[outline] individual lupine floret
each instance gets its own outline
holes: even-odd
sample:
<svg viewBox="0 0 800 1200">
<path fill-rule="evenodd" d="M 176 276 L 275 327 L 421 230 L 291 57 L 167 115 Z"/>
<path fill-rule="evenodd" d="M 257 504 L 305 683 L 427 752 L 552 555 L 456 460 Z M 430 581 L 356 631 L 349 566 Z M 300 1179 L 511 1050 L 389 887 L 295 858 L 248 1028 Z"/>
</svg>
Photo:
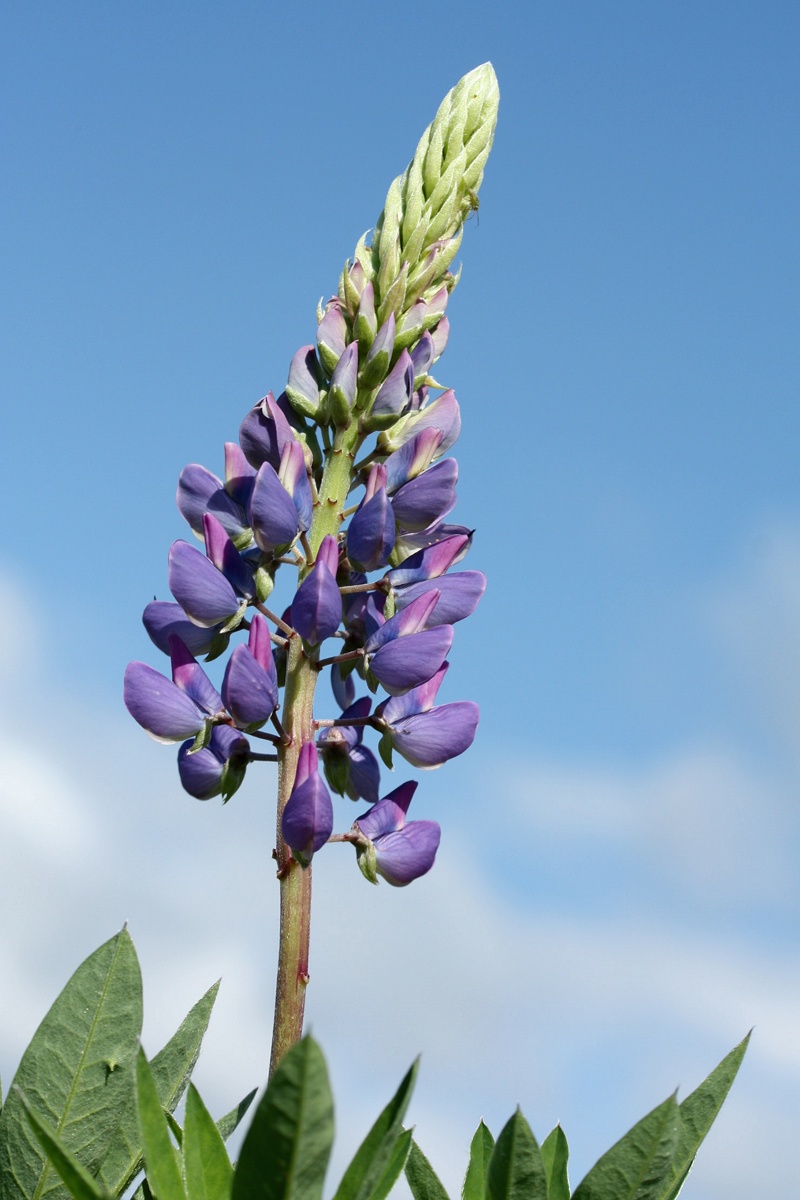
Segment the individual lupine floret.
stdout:
<svg viewBox="0 0 800 1200">
<path fill-rule="evenodd" d="M 427 681 L 440 669 L 452 645 L 453 629 L 448 624 L 426 629 L 428 620 L 439 599 L 439 590 L 432 589 L 383 624 L 365 643 L 364 663 L 391 696 L 398 696 Z"/>
<path fill-rule="evenodd" d="M 323 730 L 317 741 L 318 750 L 322 758 L 326 777 L 332 789 L 339 794 L 348 796 L 354 800 L 361 798 L 373 804 L 378 798 L 380 783 L 380 770 L 378 762 L 371 750 L 363 744 L 363 728 L 361 724 L 349 725 L 345 723 Z M 368 697 L 363 697 L 353 703 L 342 712 L 340 719 L 343 723 L 350 719 L 360 722 L 370 715 L 372 700 Z"/>
<path fill-rule="evenodd" d="M 207 800 L 221 794 L 226 803 L 242 783 L 250 757 L 249 743 L 238 730 L 226 725 L 217 725 L 212 729 L 208 745 L 194 751 L 194 740 L 189 740 L 183 743 L 178 752 L 178 769 L 183 788 L 191 795 L 200 800 Z"/>
<path fill-rule="evenodd" d="M 196 535 L 203 538 L 203 518 L 208 513 L 213 514 L 240 550 L 253 542 L 247 514 L 255 475 L 255 471 L 246 460 L 239 446 L 234 443 L 225 443 L 226 479 L 225 483 L 205 467 L 193 463 L 184 468 L 180 475 L 176 497 L 179 510 Z"/>
<path fill-rule="evenodd" d="M 386 379 L 394 353 L 396 325 L 394 315 L 392 313 L 379 329 L 372 331 L 372 336 L 360 375 L 361 386 L 365 388 L 375 387 Z M 373 288 L 371 283 L 362 295 L 356 325 L 356 335 L 361 345 L 363 339 L 359 332 L 360 328 L 366 332 L 371 329 L 374 322 Z M 367 317 L 362 315 L 366 303 Z"/>
<path fill-rule="evenodd" d="M 315 645 L 337 632 L 342 616 L 342 599 L 336 580 L 339 553 L 337 538 L 328 534 L 320 545 L 313 568 L 300 585 L 291 605 L 291 625 L 310 645 Z"/>
<path fill-rule="evenodd" d="M 277 472 L 280 466 L 283 451 L 286 444 L 296 439 L 286 413 L 282 407 L 280 400 L 276 401 L 271 391 L 252 408 L 240 425 L 239 440 L 243 452 L 249 464 L 257 471 L 264 462 L 269 462 Z"/>
<path fill-rule="evenodd" d="M 428 624 L 452 624 L 469 616 L 476 608 L 485 590 L 486 580 L 481 571 L 457 572 L 451 575 L 444 574 L 454 562 L 459 561 L 471 543 L 471 534 L 459 534 L 447 538 L 415 553 L 385 575 L 384 579 L 389 588 L 389 595 L 396 611 L 401 611 L 434 587 L 440 592 L 439 599 L 429 618 Z"/>
<path fill-rule="evenodd" d="M 371 406 L 364 426 L 371 431 L 385 428 L 387 424 L 393 427 L 397 420 L 410 404 L 414 386 L 414 363 L 407 350 L 403 350 L 394 366 L 380 388 Z"/>
<path fill-rule="evenodd" d="M 193 737 L 206 727 L 207 723 L 225 715 L 223 701 L 201 667 L 196 662 L 182 641 L 173 635 L 169 641 L 172 671 L 172 681 L 143 662 L 133 661 L 126 668 L 124 683 L 124 702 L 131 715 L 155 740 L 169 744 Z"/>
<path fill-rule="evenodd" d="M 347 553 L 351 564 L 360 571 L 367 573 L 387 564 L 395 543 L 396 529 L 393 509 L 386 490 L 386 472 L 383 464 L 373 464 L 367 479 L 365 494 L 347 529 Z"/>
<path fill-rule="evenodd" d="M 257 729 L 266 722 L 278 706 L 278 679 L 272 651 L 269 629 L 265 620 L 260 614 L 256 613 L 251 620 L 247 645 L 241 644 L 235 648 L 228 662 L 222 684 L 222 697 L 226 708 L 239 728 L 245 730 Z"/>
<path fill-rule="evenodd" d="M 356 397 L 358 380 L 358 342 L 352 342 L 343 351 L 332 373 L 328 395 L 328 411 L 331 419 L 336 426 L 348 426 Z"/>
<path fill-rule="evenodd" d="M 301 416 L 316 421 L 321 414 L 323 377 L 314 346 L 309 345 L 300 348 L 293 357 L 290 367 L 286 390 L 286 395 L 293 409 Z"/>
<path fill-rule="evenodd" d="M 284 444 L 279 471 L 275 470 L 269 462 L 264 462 L 257 472 L 250 503 L 250 517 L 256 543 L 264 553 L 274 554 L 290 546 L 299 532 L 305 531 L 310 527 L 313 511 L 313 499 L 310 487 L 302 444 L 296 440 Z"/>
<path fill-rule="evenodd" d="M 330 376 L 334 371 L 344 351 L 349 338 L 347 324 L 341 303 L 338 298 L 332 298 L 328 303 L 317 330 L 317 342 L 319 359 Z"/>
<path fill-rule="evenodd" d="M 398 451 L 415 436 L 427 429 L 435 429 L 440 431 L 442 436 L 436 448 L 436 456 L 444 455 L 457 441 L 461 428 L 460 408 L 452 388 L 448 389 L 431 401 L 399 418 L 397 422 L 388 430 L 379 435 L 377 449 L 380 454 L 392 454 Z"/>
<path fill-rule="evenodd" d="M 181 540 L 174 542 L 169 554 L 168 575 L 170 590 L 190 620 L 205 628 L 224 627 L 226 632 L 240 623 L 249 602 L 255 594 L 254 576 L 250 567 L 238 552 L 219 521 L 207 512 L 203 518 L 206 549 L 205 555 L 195 547 Z"/>
<path fill-rule="evenodd" d="M 438 823 L 425 820 L 406 822 L 407 811 L 417 786 L 416 781 L 409 781 L 395 789 L 386 797 L 380 800 L 365 814 L 354 823 L 353 831 L 362 836 L 355 841 L 358 865 L 369 882 L 376 883 L 378 874 L 393 886 L 404 886 L 428 872 L 434 863 L 440 840 L 441 832 Z"/>
<path fill-rule="evenodd" d="M 406 530 L 421 531 L 441 523 L 456 505 L 456 486 L 458 478 L 458 466 L 455 458 L 447 458 L 435 463 L 420 474 L 411 479 L 390 496 L 397 526 Z"/>
<path fill-rule="evenodd" d="M 478 705 L 470 701 L 460 701 L 434 707 L 433 704 L 449 664 L 445 662 L 437 673 L 428 681 L 401 696 L 391 697 L 376 708 L 373 723 L 383 734 L 380 746 L 381 755 L 391 767 L 391 750 L 395 749 L 408 761 L 420 769 L 433 769 L 464 752 L 473 742 L 479 720 Z"/>
<path fill-rule="evenodd" d="M 218 627 L 204 628 L 191 621 L 178 603 L 163 601 L 151 601 L 145 608 L 142 618 L 146 630 L 153 643 L 165 654 L 169 654 L 169 636 L 174 635 L 180 638 L 194 657 L 205 654 L 215 657 L 226 649 L 229 639 L 228 634 L 221 634 Z"/>
<path fill-rule="evenodd" d="M 333 830 L 333 811 L 331 797 L 318 772 L 318 760 L 316 745 L 311 741 L 303 744 L 299 754 L 294 784 L 284 809 L 281 822 L 282 837 L 302 867 L 308 866 L 313 856 L 327 841 Z"/>
</svg>

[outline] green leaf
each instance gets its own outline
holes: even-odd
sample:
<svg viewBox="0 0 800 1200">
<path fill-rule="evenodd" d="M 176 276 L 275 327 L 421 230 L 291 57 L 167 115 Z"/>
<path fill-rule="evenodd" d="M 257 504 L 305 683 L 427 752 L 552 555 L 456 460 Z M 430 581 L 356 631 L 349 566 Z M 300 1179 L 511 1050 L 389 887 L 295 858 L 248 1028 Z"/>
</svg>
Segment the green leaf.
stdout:
<svg viewBox="0 0 800 1200">
<path fill-rule="evenodd" d="M 333 1139 L 333 1104 L 325 1061 L 318 1044 L 306 1036 L 285 1054 L 257 1108 L 242 1147 L 234 1175 L 232 1194 L 233 1200 L 320 1200 Z"/>
<path fill-rule="evenodd" d="M 221 1118 L 216 1123 L 217 1128 L 224 1141 L 228 1139 L 238 1126 L 249 1108 L 256 1094 L 258 1089 L 253 1089 L 235 1108 Z"/>
<path fill-rule="evenodd" d="M 567 1169 L 569 1149 L 566 1137 L 560 1125 L 557 1125 L 541 1145 L 541 1153 L 547 1179 L 547 1200 L 570 1200 L 570 1194 Z"/>
<path fill-rule="evenodd" d="M 539 1146 L 519 1107 L 506 1124 L 497 1139 L 487 1170 L 487 1197 L 491 1200 L 547 1200 L 547 1183 L 544 1164 Z"/>
<path fill-rule="evenodd" d="M 28 1118 L 43 1149 L 74 1200 L 108 1200 L 109 1194 L 89 1173 L 66 1147 L 54 1131 L 38 1115 L 28 1104 L 24 1096 L 19 1096 Z"/>
<path fill-rule="evenodd" d="M 417 1143 L 413 1141 L 405 1166 L 405 1175 L 410 1189 L 415 1200 L 448 1200 L 448 1195 L 444 1187 Z"/>
<path fill-rule="evenodd" d="M 495 1145 L 495 1139 L 482 1119 L 471 1141 L 469 1160 L 462 1190 L 462 1200 L 484 1200 L 486 1193 L 488 1165 Z"/>
<path fill-rule="evenodd" d="M 603 1156 L 598 1161 L 583 1179 L 574 1193 L 573 1200 L 656 1200 L 662 1193 L 678 1138 L 680 1120 L 676 1098 L 672 1096 L 639 1122 Z"/>
<path fill-rule="evenodd" d="M 375 1186 L 383 1175 L 402 1130 L 402 1124 L 413 1089 L 420 1060 L 416 1060 L 403 1079 L 392 1099 L 378 1117 L 347 1168 L 335 1194 L 334 1200 L 366 1200 L 373 1195 Z"/>
<path fill-rule="evenodd" d="M 150 1063 L 161 1107 L 170 1112 L 174 1111 L 182 1096 L 197 1060 L 219 987 L 217 981 L 192 1008 L 174 1035 Z M 129 1101 L 103 1158 L 98 1175 L 112 1193 L 121 1194 L 130 1184 L 141 1168 L 142 1150 L 135 1093 L 131 1085 Z"/>
<path fill-rule="evenodd" d="M 73 1153 L 90 1174 L 95 1174 L 128 1099 L 136 1047 L 142 1020 L 141 975 L 133 944 L 125 928 L 97 950 L 77 969 L 42 1021 L 22 1059 L 13 1083 L 41 1116 L 49 1122 L 66 1149 Z M 28 1120 L 18 1091 L 11 1092 L 0 1115 L 0 1200 L 38 1200 L 46 1193 L 49 1200 L 66 1200 L 68 1192 L 57 1178 Z"/>
<path fill-rule="evenodd" d="M 392 1189 L 405 1168 L 413 1143 L 413 1128 L 402 1131 L 395 1143 L 389 1160 L 382 1175 L 371 1192 L 370 1200 L 386 1200 Z"/>
<path fill-rule="evenodd" d="M 136 1084 L 137 1102 L 147 1176 L 152 1189 L 159 1200 L 186 1200 L 177 1153 L 170 1138 L 166 1115 L 161 1105 L 152 1072 L 143 1050 L 139 1049 L 136 1066 Z"/>
<path fill-rule="evenodd" d="M 727 1055 L 701 1085 L 679 1105 L 680 1124 L 677 1142 L 668 1174 L 665 1178 L 665 1189 L 658 1193 L 658 1200 L 672 1200 L 691 1166 L 698 1149 L 716 1118 L 737 1074 L 748 1045 L 750 1033 Z"/>
<path fill-rule="evenodd" d="M 183 1131 L 183 1162 L 188 1200 L 228 1200 L 232 1187 L 233 1170 L 223 1139 L 193 1084 L 189 1084 Z"/>
</svg>

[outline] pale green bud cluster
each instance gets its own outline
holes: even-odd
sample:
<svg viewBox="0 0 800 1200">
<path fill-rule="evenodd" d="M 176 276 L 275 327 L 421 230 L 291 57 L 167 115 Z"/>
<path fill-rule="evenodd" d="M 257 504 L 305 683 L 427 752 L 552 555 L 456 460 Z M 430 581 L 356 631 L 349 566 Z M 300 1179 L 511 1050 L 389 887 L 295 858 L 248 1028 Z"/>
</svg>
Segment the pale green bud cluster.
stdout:
<svg viewBox="0 0 800 1200">
<path fill-rule="evenodd" d="M 347 262 L 339 283 L 339 298 L 351 318 L 356 316 L 365 283 L 373 282 L 374 304 L 378 325 L 394 314 L 401 330 L 406 315 L 416 306 L 423 307 L 444 287 L 451 291 L 458 279 L 448 270 L 459 248 L 465 219 L 478 205 L 478 192 L 493 139 L 499 104 L 499 87 L 490 62 L 466 74 L 444 99 L 433 121 L 425 132 L 407 170 L 392 183 L 370 245 L 363 236 L 357 245 L 353 263 Z"/>
</svg>

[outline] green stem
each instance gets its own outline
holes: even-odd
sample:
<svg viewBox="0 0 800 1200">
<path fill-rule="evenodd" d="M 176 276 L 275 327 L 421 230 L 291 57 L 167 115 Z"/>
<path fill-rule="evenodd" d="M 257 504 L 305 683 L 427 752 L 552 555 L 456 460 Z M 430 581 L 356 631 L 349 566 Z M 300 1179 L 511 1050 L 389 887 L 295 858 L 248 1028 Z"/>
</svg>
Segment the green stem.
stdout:
<svg viewBox="0 0 800 1200">
<path fill-rule="evenodd" d="M 315 662 L 306 655 L 301 637 L 295 636 L 288 639 L 285 695 L 281 721 L 290 741 L 277 749 L 279 760 L 276 856 L 280 886 L 280 927 L 273 1035 L 270 1068 L 271 1076 L 286 1051 L 302 1036 L 306 987 L 309 979 L 309 952 L 311 897 L 311 867 L 301 868 L 284 842 L 281 833 L 282 814 L 293 787 L 300 750 L 303 744 L 314 739 L 313 698 L 318 673 Z M 315 555 L 324 536 L 338 533 L 352 476 L 352 465 L 362 436 L 355 418 L 349 427 L 337 432 L 333 446 L 326 454 L 325 469 L 308 539 Z"/>
</svg>

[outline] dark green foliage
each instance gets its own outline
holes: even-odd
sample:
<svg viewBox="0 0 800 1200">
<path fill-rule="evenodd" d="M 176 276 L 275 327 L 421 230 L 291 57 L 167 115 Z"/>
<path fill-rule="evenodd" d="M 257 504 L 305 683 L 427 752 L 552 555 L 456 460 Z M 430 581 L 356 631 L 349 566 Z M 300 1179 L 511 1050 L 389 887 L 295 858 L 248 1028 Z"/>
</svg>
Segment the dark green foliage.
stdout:
<svg viewBox="0 0 800 1200">
<path fill-rule="evenodd" d="M 547 1184 L 545 1168 L 540 1149 L 530 1127 L 518 1108 L 502 1130 L 496 1142 L 487 1170 L 487 1200 L 547 1200 Z"/>
<path fill-rule="evenodd" d="M 485 1123 L 481 1121 L 471 1142 L 469 1160 L 462 1191 L 462 1200 L 485 1200 L 488 1166 L 495 1144 L 494 1138 Z"/>
<path fill-rule="evenodd" d="M 578 1186 L 574 1194 L 574 1200 L 655 1200 L 659 1196 L 678 1141 L 680 1120 L 677 1102 L 673 1095 L 641 1120 L 596 1163 Z"/>
<path fill-rule="evenodd" d="M 282 1060 L 257 1108 L 241 1150 L 234 1177 L 232 1193 L 233 1200 L 320 1200 L 333 1140 L 333 1105 L 325 1062 L 320 1049 L 312 1039 L 305 1038 L 289 1050 Z"/>
<path fill-rule="evenodd" d="M 410 1139 L 405 1139 L 404 1153 L 397 1152 L 397 1145 L 403 1131 L 402 1124 L 416 1079 L 418 1064 L 417 1059 L 405 1076 L 393 1098 L 384 1109 L 370 1130 L 347 1169 L 335 1194 L 334 1200 L 376 1200 L 377 1196 L 387 1195 L 403 1168 L 410 1148 Z"/>
<path fill-rule="evenodd" d="M 570 1193 L 567 1170 L 569 1153 L 567 1140 L 562 1128 L 558 1124 L 551 1132 L 542 1144 L 541 1150 L 547 1181 L 547 1200 L 570 1200 Z"/>
<path fill-rule="evenodd" d="M 406 1178 L 415 1200 L 449 1200 L 448 1195 L 426 1157 L 415 1142 L 413 1141 L 405 1167 Z"/>
</svg>

